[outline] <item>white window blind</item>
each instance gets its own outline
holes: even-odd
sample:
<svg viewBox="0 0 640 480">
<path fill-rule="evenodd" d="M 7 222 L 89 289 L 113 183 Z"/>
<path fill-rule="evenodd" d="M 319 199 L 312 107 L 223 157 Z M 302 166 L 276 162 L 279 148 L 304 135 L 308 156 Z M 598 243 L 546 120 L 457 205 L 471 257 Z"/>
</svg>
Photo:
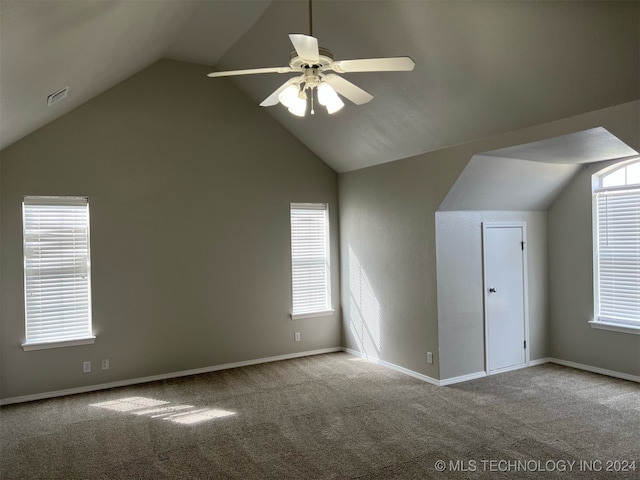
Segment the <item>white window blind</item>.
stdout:
<svg viewBox="0 0 640 480">
<path fill-rule="evenodd" d="M 93 338 L 91 329 L 89 222 L 88 199 L 76 197 L 25 197 L 23 205 L 25 295 L 26 341 L 23 347 L 36 344 L 47 344 Z"/>
<path fill-rule="evenodd" d="M 308 316 L 325 313 L 331 311 L 330 292 L 329 238 L 328 225 L 328 206 L 324 204 L 291 204 L 291 238 L 293 303 L 292 316 Z"/>
<path fill-rule="evenodd" d="M 640 188 L 618 189 L 600 191 L 596 193 L 597 243 L 597 321 L 636 325 L 640 325 Z"/>
</svg>

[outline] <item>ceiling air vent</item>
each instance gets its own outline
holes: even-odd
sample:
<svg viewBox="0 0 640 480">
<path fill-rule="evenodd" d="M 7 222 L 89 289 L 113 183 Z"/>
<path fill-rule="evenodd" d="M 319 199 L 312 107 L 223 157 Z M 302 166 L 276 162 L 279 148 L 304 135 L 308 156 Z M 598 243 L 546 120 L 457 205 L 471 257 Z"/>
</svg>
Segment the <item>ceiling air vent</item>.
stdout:
<svg viewBox="0 0 640 480">
<path fill-rule="evenodd" d="M 51 106 L 55 103 L 60 101 L 67 97 L 69 86 L 66 87 L 54 93 L 50 94 L 47 98 L 47 106 Z"/>
</svg>

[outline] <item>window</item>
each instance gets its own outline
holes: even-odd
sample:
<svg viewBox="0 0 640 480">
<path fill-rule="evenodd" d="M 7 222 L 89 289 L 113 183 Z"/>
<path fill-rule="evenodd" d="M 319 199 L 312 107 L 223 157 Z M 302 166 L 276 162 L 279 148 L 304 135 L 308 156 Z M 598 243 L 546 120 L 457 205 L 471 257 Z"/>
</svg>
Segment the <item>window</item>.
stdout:
<svg viewBox="0 0 640 480">
<path fill-rule="evenodd" d="M 92 334 L 90 289 L 89 211 L 87 198 L 71 197 L 25 197 L 23 204 L 23 224 L 26 340 L 22 348 L 29 350 L 92 343 L 95 338 Z"/>
<path fill-rule="evenodd" d="M 293 303 L 291 316 L 294 319 L 327 315 L 333 312 L 331 308 L 330 279 L 328 204 L 297 204 L 293 203 L 290 210 L 291 222 L 292 289 Z"/>
<path fill-rule="evenodd" d="M 595 177 L 594 208 L 594 221 L 595 317 L 591 324 L 596 327 L 640 334 L 640 160 L 636 159 L 613 168 L 607 169 Z"/>
</svg>

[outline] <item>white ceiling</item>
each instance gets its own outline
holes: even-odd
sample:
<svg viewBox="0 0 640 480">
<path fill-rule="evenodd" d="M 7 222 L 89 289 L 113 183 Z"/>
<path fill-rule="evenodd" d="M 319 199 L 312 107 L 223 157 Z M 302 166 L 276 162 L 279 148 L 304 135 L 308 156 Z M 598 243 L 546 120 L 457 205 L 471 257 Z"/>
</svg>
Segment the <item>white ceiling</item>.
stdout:
<svg viewBox="0 0 640 480">
<path fill-rule="evenodd" d="M 414 72 L 361 73 L 344 76 L 374 95 L 373 102 L 360 106 L 349 104 L 334 117 L 322 112 L 300 120 L 279 106 L 267 108 L 268 113 L 339 173 L 420 154 L 425 152 L 638 99 L 640 95 L 640 2 L 592 1 L 549 2 L 529 1 L 433 1 L 387 0 L 381 1 L 315 0 L 314 6 L 314 34 L 323 46 L 331 49 L 337 59 L 408 55 L 417 63 Z M 308 33 L 307 1 L 185 0 L 0 1 L 0 147 L 7 146 L 163 57 L 212 65 L 219 70 L 286 65 L 291 48 L 287 33 Z M 211 89 L 218 82 L 234 82 L 257 104 L 289 77 L 270 74 L 231 79 L 211 79 Z M 47 109 L 46 96 L 68 85 L 70 97 Z"/>
</svg>

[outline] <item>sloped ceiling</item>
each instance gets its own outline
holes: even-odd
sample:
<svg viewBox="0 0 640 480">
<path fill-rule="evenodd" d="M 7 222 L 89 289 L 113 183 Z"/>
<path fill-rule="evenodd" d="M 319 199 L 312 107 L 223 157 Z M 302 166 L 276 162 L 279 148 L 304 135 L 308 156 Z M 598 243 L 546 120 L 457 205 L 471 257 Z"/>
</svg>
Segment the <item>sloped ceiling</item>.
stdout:
<svg viewBox="0 0 640 480">
<path fill-rule="evenodd" d="M 545 211 L 563 188 L 580 168 L 578 164 L 561 164 L 536 162 L 511 158 L 495 157 L 482 154 L 473 156 L 437 211 Z"/>
<path fill-rule="evenodd" d="M 600 162 L 638 155 L 636 151 L 602 127 L 595 128 L 521 145 L 508 147 L 484 153 L 488 156 L 507 158 L 516 158 L 522 160 L 561 164 L 574 164 Z"/>
<path fill-rule="evenodd" d="M 566 185 L 580 169 L 582 164 L 599 162 L 638 155 L 638 153 L 604 128 L 598 127 L 548 139 L 487 152 L 473 156 L 439 207 L 438 211 L 542 211 L 547 209 Z"/>
<path fill-rule="evenodd" d="M 69 1 L 47 0 L 0 0 L 0 149 L 64 114 L 169 54 L 191 61 L 215 64 L 222 55 L 254 23 L 268 5 L 269 1 L 191 1 L 161 0 L 145 1 L 123 0 Z M 47 108 L 47 95 L 70 86 L 68 98 Z"/>
<path fill-rule="evenodd" d="M 338 172 L 354 170 L 630 101 L 640 98 L 640 18 L 638 2 L 594 1 L 552 2 L 526 1 L 476 1 L 472 2 L 392 0 L 376 1 L 317 0 L 313 3 L 314 33 L 321 45 L 332 50 L 336 59 L 408 55 L 417 63 L 414 72 L 361 73 L 344 76 L 374 95 L 373 102 L 360 106 L 349 105 L 332 117 L 323 112 L 302 119 L 294 117 L 278 105 L 264 110 Z M 13 1 L 1 0 L 0 77 L 0 146 L 6 146 L 162 57 L 211 65 L 218 70 L 286 65 L 291 48 L 287 33 L 308 33 L 307 1 L 188 1 Z M 286 75 L 271 74 L 246 77 L 211 79 L 211 89 L 218 82 L 234 82 L 257 104 L 287 79 Z M 69 84 L 69 98 L 47 109 L 46 95 Z"/>
</svg>

